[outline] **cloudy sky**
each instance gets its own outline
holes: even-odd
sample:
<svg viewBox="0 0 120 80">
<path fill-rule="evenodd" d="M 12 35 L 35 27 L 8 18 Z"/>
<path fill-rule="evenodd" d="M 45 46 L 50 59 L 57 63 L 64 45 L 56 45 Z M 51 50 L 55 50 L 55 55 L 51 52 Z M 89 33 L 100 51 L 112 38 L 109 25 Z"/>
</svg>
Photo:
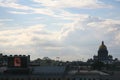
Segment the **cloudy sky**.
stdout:
<svg viewBox="0 0 120 80">
<path fill-rule="evenodd" d="M 104 41 L 109 51 L 109 54 L 113 55 L 114 59 L 116 57 L 120 59 L 120 0 L 0 0 L 0 52 L 8 55 L 13 54 L 20 54 L 31 55 L 31 59 L 39 58 L 43 58 L 45 56 L 49 57 L 53 59 L 56 59 L 56 57 L 60 57 L 60 60 L 86 60 L 94 55 L 97 55 L 97 51 L 100 45 L 102 40 Z"/>
</svg>

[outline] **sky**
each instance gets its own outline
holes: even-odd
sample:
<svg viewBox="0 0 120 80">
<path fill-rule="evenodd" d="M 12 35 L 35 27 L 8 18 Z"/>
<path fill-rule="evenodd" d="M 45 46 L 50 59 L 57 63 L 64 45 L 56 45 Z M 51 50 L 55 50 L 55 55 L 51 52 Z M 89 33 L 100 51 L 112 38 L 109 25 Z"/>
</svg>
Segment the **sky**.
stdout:
<svg viewBox="0 0 120 80">
<path fill-rule="evenodd" d="M 39 58 L 48 57 L 52 59 L 58 59 L 59 56 L 59 60 L 71 61 L 74 60 L 81 60 L 85 61 L 90 58 L 91 58 L 95 55 L 97 55 L 97 52 L 102 41 L 104 41 L 105 45 L 106 45 L 109 52 L 109 55 L 113 55 L 113 58 L 117 58 L 120 59 L 120 0 L 0 0 L 0 53 L 6 54 L 8 55 L 12 54 L 13 55 L 17 54 L 18 56 L 19 54 L 26 55 L 31 55 L 31 59 L 34 59 Z"/>
</svg>

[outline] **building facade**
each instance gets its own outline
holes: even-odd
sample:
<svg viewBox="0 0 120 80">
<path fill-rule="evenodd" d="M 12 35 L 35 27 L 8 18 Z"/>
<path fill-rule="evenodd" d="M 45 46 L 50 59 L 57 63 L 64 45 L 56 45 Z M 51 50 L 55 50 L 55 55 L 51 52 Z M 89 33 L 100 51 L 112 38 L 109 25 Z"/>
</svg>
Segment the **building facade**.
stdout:
<svg viewBox="0 0 120 80">
<path fill-rule="evenodd" d="M 69 66 L 49 66 L 51 65 L 45 66 L 32 66 L 28 65 L 30 56 L 14 55 L 13 57 L 12 55 L 8 56 L 1 55 L 2 63 L 3 61 L 2 65 L 3 64 L 5 61 L 6 65 L 3 65 L 0 67 L 0 80 L 109 80 L 113 79 L 110 77 L 112 76 L 107 73 L 101 72 L 102 71 L 84 70 L 80 70 L 79 68 L 75 69 L 73 68 L 69 68 Z"/>
</svg>

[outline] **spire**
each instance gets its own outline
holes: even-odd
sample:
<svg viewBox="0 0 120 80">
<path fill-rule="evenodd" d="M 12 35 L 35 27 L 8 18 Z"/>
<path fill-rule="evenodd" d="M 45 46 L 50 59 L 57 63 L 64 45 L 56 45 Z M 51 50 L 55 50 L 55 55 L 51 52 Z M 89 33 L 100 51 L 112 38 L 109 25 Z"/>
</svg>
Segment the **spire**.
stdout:
<svg viewBox="0 0 120 80">
<path fill-rule="evenodd" d="M 102 45 L 104 45 L 104 41 L 102 41 Z"/>
</svg>

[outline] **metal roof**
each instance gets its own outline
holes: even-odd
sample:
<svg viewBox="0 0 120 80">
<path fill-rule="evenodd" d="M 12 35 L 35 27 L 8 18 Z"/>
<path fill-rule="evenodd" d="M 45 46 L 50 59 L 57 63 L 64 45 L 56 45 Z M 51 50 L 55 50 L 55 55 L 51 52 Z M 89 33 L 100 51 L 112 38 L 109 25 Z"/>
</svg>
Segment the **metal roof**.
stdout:
<svg viewBox="0 0 120 80">
<path fill-rule="evenodd" d="M 76 74 L 80 75 L 78 74 L 83 75 L 81 74 L 86 75 L 110 75 L 108 74 L 100 71 L 94 70 L 90 70 L 92 71 L 86 70 L 78 70 L 80 71 L 76 70 L 71 70 L 67 73 L 72 75 Z"/>
<path fill-rule="evenodd" d="M 63 66 L 35 66 L 37 67 L 33 67 L 33 74 L 60 74 L 64 73 L 65 69 L 65 67 Z"/>
</svg>

